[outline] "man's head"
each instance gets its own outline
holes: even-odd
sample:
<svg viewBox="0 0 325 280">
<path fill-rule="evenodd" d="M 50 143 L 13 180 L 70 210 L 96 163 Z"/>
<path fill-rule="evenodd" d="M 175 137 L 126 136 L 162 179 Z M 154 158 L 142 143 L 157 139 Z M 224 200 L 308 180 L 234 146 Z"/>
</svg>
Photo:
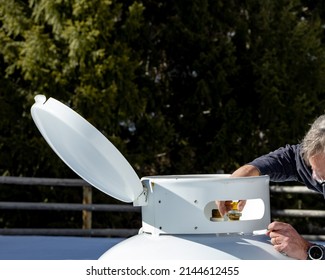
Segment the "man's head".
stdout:
<svg viewBox="0 0 325 280">
<path fill-rule="evenodd" d="M 313 176 L 315 180 L 319 181 L 325 179 L 325 114 L 318 117 L 311 126 L 309 130 L 306 134 L 301 144 L 302 146 L 301 152 L 304 159 L 307 164 L 312 168 L 313 172 Z"/>
</svg>

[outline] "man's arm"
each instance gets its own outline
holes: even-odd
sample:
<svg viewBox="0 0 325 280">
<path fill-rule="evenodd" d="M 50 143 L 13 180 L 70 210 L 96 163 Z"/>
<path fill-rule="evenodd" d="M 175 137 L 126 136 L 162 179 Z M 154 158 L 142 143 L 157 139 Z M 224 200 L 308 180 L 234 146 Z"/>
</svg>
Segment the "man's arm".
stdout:
<svg viewBox="0 0 325 280">
<path fill-rule="evenodd" d="M 256 176 L 260 176 L 260 172 L 259 169 L 252 165 L 247 165 L 249 164 L 245 165 L 244 165 L 239 168 L 234 172 L 233 172 L 231 176 L 234 177 L 241 177 Z"/>
<path fill-rule="evenodd" d="M 237 169 L 231 176 L 232 177 L 241 177 L 258 176 L 260 175 L 260 171 L 255 166 L 247 164 L 248 165 L 244 165 Z M 221 215 L 224 216 L 228 211 L 232 209 L 231 206 L 230 201 L 216 201 L 217 206 Z M 246 200 L 240 200 L 238 204 L 238 210 L 241 211 L 242 211 L 246 203 Z"/>
</svg>

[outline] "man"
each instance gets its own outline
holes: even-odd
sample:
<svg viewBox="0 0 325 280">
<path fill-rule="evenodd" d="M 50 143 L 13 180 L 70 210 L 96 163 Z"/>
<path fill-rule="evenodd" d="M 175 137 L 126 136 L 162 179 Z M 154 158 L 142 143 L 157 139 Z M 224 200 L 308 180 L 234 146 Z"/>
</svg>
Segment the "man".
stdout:
<svg viewBox="0 0 325 280">
<path fill-rule="evenodd" d="M 288 145 L 266 155 L 262 156 L 243 166 L 236 170 L 232 175 L 237 177 L 269 175 L 271 181 L 275 182 L 296 181 L 305 184 L 308 188 L 323 194 L 325 199 L 325 115 L 322 115 L 316 119 L 300 144 L 294 145 Z M 271 238 L 271 242 L 276 250 L 289 256 L 296 259 L 325 259 L 325 249 L 321 246 L 316 246 L 305 239 L 289 224 L 281 222 L 272 222 L 268 227 L 268 234 Z M 229 203 L 222 201 L 217 202 L 219 210 L 222 215 L 226 214 L 230 209 Z M 238 207 L 240 211 L 243 209 L 246 201 L 240 201 Z"/>
</svg>

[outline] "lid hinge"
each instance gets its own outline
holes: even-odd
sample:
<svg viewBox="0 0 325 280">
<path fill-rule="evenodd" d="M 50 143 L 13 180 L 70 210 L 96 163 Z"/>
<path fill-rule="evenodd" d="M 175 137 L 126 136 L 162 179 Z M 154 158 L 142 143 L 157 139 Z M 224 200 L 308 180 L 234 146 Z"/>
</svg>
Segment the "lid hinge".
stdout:
<svg viewBox="0 0 325 280">
<path fill-rule="evenodd" d="M 133 206 L 146 206 L 148 203 L 148 190 L 146 186 L 143 186 L 143 190 L 141 194 L 133 201 Z"/>
</svg>

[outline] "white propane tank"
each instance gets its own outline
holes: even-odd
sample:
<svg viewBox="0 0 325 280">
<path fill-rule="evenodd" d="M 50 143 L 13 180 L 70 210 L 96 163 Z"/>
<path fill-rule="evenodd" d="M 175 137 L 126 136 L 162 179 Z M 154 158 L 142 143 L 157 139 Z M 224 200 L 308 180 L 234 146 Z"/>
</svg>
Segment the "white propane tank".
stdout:
<svg viewBox="0 0 325 280">
<path fill-rule="evenodd" d="M 106 194 L 125 202 L 133 202 L 134 207 L 141 207 L 142 217 L 142 227 L 138 234 L 121 242 L 103 254 L 100 259 L 122 260 L 127 259 L 222 259 L 226 260 L 231 259 L 291 259 L 274 250 L 265 232 L 270 221 L 269 180 L 268 176 L 237 178 L 232 178 L 227 175 L 185 175 L 151 176 L 145 177 L 140 180 L 135 171 L 123 156 L 106 137 L 82 117 L 67 106 L 57 100 L 38 95 L 31 109 L 33 119 L 44 138 L 60 158 L 75 172 L 86 181 Z M 217 211 L 216 200 L 247 201 L 239 219 L 234 220 L 230 217 L 214 217 Z"/>
</svg>

